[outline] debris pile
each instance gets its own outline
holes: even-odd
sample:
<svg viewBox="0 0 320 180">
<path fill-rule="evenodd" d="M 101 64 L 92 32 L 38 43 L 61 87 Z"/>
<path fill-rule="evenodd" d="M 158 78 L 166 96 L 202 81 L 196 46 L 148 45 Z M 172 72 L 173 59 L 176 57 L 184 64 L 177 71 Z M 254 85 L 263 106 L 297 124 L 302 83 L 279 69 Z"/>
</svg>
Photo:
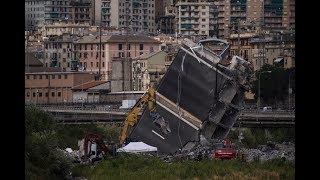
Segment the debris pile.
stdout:
<svg viewBox="0 0 320 180">
<path fill-rule="evenodd" d="M 257 146 L 259 147 L 255 149 L 241 148 L 240 151 L 241 152 L 245 154 L 246 154 L 246 160 L 249 162 L 255 160 L 266 161 L 280 158 L 282 153 L 284 153 L 286 160 L 294 161 L 295 159 L 295 144 L 285 142 L 281 144 L 268 143 L 267 145 L 263 145 Z"/>
</svg>

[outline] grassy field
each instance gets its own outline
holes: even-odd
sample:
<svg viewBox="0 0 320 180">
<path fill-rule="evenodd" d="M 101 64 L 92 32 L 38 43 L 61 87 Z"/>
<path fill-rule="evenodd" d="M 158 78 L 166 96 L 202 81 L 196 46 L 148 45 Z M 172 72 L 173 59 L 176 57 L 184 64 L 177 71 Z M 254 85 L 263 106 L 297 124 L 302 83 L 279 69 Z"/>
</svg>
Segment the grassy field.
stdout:
<svg viewBox="0 0 320 180">
<path fill-rule="evenodd" d="M 78 165 L 74 167 L 72 171 L 73 177 L 77 177 L 80 176 L 85 177 L 91 180 L 110 179 L 168 179 L 250 179 L 254 180 L 259 179 L 271 180 L 276 179 L 295 179 L 295 166 L 293 162 L 283 162 L 280 160 L 275 160 L 263 163 L 259 162 L 253 162 L 249 163 L 236 160 L 213 160 L 189 161 L 166 163 L 157 158 L 134 155 L 125 155 L 116 159 L 111 159 L 103 161 L 96 165 L 95 167 L 83 165 Z"/>
</svg>

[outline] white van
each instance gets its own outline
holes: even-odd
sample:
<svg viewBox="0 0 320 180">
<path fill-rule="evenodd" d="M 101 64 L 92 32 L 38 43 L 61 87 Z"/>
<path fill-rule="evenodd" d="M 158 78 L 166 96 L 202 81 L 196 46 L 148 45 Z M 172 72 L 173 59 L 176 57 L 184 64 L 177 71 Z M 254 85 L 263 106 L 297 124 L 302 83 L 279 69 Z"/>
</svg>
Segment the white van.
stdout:
<svg viewBox="0 0 320 180">
<path fill-rule="evenodd" d="M 262 111 L 264 112 L 268 111 L 272 111 L 272 107 L 268 106 L 264 107 L 263 107 Z"/>
</svg>

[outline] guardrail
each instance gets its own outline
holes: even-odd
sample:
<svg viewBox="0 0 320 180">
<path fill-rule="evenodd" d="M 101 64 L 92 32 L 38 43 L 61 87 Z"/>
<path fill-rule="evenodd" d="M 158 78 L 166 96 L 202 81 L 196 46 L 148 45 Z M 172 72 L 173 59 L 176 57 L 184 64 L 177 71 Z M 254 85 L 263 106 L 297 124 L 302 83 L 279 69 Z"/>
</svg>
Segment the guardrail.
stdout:
<svg viewBox="0 0 320 180">
<path fill-rule="evenodd" d="M 82 110 L 101 111 L 106 111 L 111 112 L 109 111 L 118 112 L 128 112 L 131 110 L 129 109 L 110 108 L 102 106 L 99 106 L 93 107 L 89 105 L 89 107 L 83 106 L 60 106 L 42 105 L 41 105 L 36 106 L 42 109 L 47 109 L 66 110 Z M 289 110 L 280 110 L 264 111 L 260 110 L 260 111 L 253 109 L 245 109 L 240 111 L 240 114 L 250 113 L 251 114 L 295 114 L 295 111 Z M 25 105 L 28 106 L 30 105 Z"/>
</svg>

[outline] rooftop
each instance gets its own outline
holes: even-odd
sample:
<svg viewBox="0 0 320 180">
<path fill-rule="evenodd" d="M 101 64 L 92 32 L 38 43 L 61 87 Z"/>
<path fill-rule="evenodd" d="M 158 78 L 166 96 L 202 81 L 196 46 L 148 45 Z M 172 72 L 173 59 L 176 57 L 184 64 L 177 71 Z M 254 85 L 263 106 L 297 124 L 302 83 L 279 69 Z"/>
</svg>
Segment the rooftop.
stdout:
<svg viewBox="0 0 320 180">
<path fill-rule="evenodd" d="M 78 85 L 72 88 L 72 90 L 86 90 L 93 87 L 106 83 L 108 82 L 106 81 L 89 81 L 91 82 L 87 82 L 80 85 Z"/>
</svg>

